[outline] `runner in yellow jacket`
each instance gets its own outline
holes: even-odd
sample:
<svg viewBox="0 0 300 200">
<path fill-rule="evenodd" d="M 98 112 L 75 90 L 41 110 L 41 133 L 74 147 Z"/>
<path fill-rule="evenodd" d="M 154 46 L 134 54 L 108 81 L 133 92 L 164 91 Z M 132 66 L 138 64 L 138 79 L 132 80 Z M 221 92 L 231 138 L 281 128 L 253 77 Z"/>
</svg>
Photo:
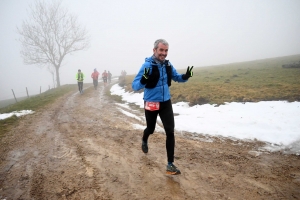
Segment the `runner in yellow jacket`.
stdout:
<svg viewBox="0 0 300 200">
<path fill-rule="evenodd" d="M 83 81 L 85 76 L 84 75 L 81 71 L 82 70 L 78 69 L 78 73 L 76 75 L 76 79 L 78 82 L 78 87 L 80 94 L 83 94 Z"/>
</svg>

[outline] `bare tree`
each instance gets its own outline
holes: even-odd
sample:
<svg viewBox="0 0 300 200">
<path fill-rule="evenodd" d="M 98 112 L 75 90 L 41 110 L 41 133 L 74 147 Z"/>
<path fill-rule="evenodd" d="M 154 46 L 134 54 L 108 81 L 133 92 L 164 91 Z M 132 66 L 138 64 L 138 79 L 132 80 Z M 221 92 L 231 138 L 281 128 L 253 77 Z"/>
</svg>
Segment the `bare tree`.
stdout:
<svg viewBox="0 0 300 200">
<path fill-rule="evenodd" d="M 22 45 L 21 54 L 25 64 L 32 65 L 37 65 L 42 67 L 51 65 L 55 69 L 57 85 L 59 88 L 60 82 L 59 70 L 62 65 L 62 62 L 66 55 L 70 54 L 73 52 L 88 48 L 89 44 L 89 38 L 86 29 L 80 26 L 77 20 L 77 16 L 68 13 L 68 11 L 61 6 L 61 2 L 57 2 L 53 1 L 49 4 L 45 3 L 45 1 L 36 1 L 34 5 L 29 7 L 31 12 L 28 20 L 24 20 L 21 28 L 17 28 L 18 33 L 21 35 L 20 40 Z"/>
</svg>

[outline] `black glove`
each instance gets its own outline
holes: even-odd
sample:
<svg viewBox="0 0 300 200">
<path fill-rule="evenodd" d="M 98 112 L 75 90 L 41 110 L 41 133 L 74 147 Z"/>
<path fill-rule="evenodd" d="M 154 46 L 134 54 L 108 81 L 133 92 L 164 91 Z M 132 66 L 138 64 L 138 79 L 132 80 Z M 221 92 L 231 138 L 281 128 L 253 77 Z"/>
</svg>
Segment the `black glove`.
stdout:
<svg viewBox="0 0 300 200">
<path fill-rule="evenodd" d="M 141 84 L 145 85 L 148 81 L 150 70 L 150 68 L 144 68 L 144 73 L 140 81 L 141 83 Z"/>
<path fill-rule="evenodd" d="M 190 69 L 189 65 L 186 72 L 186 74 L 183 74 L 182 77 L 183 80 L 186 80 L 193 76 L 193 71 L 192 73 L 193 65 Z"/>
</svg>

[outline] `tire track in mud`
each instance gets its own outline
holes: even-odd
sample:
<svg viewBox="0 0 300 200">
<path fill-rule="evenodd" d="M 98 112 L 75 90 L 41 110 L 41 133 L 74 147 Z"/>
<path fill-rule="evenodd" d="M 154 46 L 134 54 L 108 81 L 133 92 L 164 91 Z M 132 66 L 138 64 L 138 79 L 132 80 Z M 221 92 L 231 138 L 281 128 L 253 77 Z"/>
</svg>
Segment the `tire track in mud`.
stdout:
<svg viewBox="0 0 300 200">
<path fill-rule="evenodd" d="M 68 183 L 69 185 L 67 189 L 67 192 L 61 193 L 63 197 L 67 198 L 90 199 L 95 199 L 99 198 L 110 199 L 111 197 L 108 191 L 100 187 L 101 185 L 101 179 L 99 180 L 97 176 L 99 172 L 91 166 L 90 162 L 86 161 L 86 153 L 91 154 L 97 154 L 97 152 L 87 151 L 83 144 L 82 133 L 85 133 L 86 129 L 90 131 L 92 128 L 88 125 L 93 125 L 91 120 L 93 116 L 86 115 L 90 113 L 81 108 L 86 108 L 86 104 L 87 100 L 84 95 L 89 95 L 87 94 L 79 95 L 79 93 L 75 93 L 72 97 L 68 99 L 64 106 L 64 112 L 60 112 L 60 113 L 56 121 L 55 120 L 56 127 L 60 132 L 64 134 L 64 138 L 66 138 L 68 147 L 73 149 L 73 154 L 67 157 L 67 162 L 72 162 L 77 159 L 78 166 L 76 169 L 70 170 L 66 170 L 68 174 L 76 178 L 72 179 L 72 184 Z M 88 102 L 87 106 L 91 106 Z M 64 177 L 64 181 L 68 180 Z M 88 89 L 87 91 L 84 93 L 88 93 Z M 84 114 L 80 113 L 84 111 Z"/>
</svg>

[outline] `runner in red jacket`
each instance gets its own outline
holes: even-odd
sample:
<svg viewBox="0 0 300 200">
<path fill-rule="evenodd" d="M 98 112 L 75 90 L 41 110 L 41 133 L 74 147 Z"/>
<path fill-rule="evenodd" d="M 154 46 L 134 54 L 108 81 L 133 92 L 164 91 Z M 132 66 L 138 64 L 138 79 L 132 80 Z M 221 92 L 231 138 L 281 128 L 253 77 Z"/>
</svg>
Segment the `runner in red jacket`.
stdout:
<svg viewBox="0 0 300 200">
<path fill-rule="evenodd" d="M 102 77 L 104 85 L 105 87 L 107 83 L 107 81 L 108 74 L 105 69 L 103 73 L 102 72 Z"/>
<path fill-rule="evenodd" d="M 95 67 L 93 74 L 92 72 L 91 77 L 92 79 L 93 77 L 93 82 L 95 90 L 96 90 L 98 85 L 98 81 L 99 73 Z"/>
</svg>

